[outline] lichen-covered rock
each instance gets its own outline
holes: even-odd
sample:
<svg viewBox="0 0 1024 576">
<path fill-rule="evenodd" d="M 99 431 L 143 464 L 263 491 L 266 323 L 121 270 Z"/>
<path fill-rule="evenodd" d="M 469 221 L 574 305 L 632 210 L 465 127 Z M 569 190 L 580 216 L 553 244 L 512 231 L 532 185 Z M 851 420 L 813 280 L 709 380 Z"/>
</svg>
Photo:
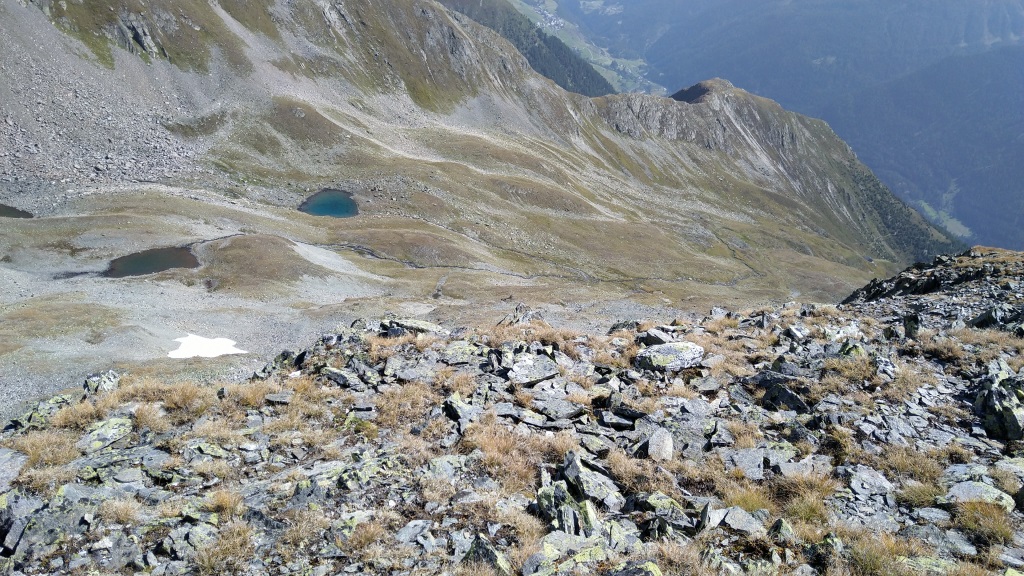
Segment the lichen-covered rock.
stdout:
<svg viewBox="0 0 1024 576">
<path fill-rule="evenodd" d="M 76 445 L 78 449 L 88 454 L 99 451 L 128 436 L 132 432 L 133 423 L 131 419 L 126 417 L 115 417 L 94 424 Z"/>
<path fill-rule="evenodd" d="M 570 485 L 583 497 L 602 504 L 605 508 L 611 511 L 619 511 L 625 502 L 624 498 L 613 481 L 605 475 L 587 468 L 582 462 L 578 454 L 570 451 L 566 456 L 562 469 L 562 473 Z"/>
<path fill-rule="evenodd" d="M 560 374 L 560 370 L 556 362 L 547 356 L 525 353 L 516 356 L 508 376 L 510 381 L 520 386 L 531 386 Z"/>
<path fill-rule="evenodd" d="M 672 342 L 668 343 L 650 346 L 638 352 L 635 361 L 636 366 L 641 369 L 662 372 L 676 372 L 699 365 L 704 355 L 704 350 L 701 346 L 688 342 Z"/>
<path fill-rule="evenodd" d="M 463 563 L 470 562 L 476 562 L 487 565 L 497 574 L 501 576 L 512 576 L 513 569 L 507 558 L 490 543 L 484 535 L 478 533 L 469 550 L 463 559 Z"/>
<path fill-rule="evenodd" d="M 1015 508 L 1015 501 L 1011 496 L 990 485 L 974 481 L 959 482 L 952 486 L 940 501 L 947 504 L 954 504 L 975 501 L 987 502 L 1001 506 L 1009 512 Z"/>
</svg>

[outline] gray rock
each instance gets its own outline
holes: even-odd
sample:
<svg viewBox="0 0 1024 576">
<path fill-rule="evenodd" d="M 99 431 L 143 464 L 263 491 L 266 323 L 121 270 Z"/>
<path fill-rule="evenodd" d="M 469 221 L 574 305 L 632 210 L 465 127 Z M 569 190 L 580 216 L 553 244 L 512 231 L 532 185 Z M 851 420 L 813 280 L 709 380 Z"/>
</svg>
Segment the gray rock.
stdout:
<svg viewBox="0 0 1024 576">
<path fill-rule="evenodd" d="M 746 534 L 749 537 L 764 536 L 766 532 L 764 525 L 749 513 L 741 508 L 736 506 L 726 509 L 726 514 L 721 522 L 733 530 Z"/>
<path fill-rule="evenodd" d="M 743 473 L 746 479 L 758 481 L 765 479 L 764 463 L 766 452 L 763 448 L 754 448 L 750 449 L 720 449 L 719 452 L 725 465 L 727 470 L 740 469 Z"/>
<path fill-rule="evenodd" d="M 339 369 L 327 366 L 322 369 L 322 373 L 330 380 L 342 388 L 350 388 L 359 391 L 365 390 L 366 386 L 355 371 L 347 369 Z"/>
<path fill-rule="evenodd" d="M 480 563 L 491 567 L 499 576 L 512 576 L 513 569 L 507 558 L 489 542 L 484 535 L 478 534 L 463 559 L 462 563 Z"/>
<path fill-rule="evenodd" d="M 569 452 L 565 458 L 562 472 L 569 484 L 581 495 L 587 499 L 602 503 L 606 509 L 615 512 L 619 511 L 625 503 L 624 498 L 613 481 L 609 478 L 584 466 L 578 455 L 574 452 Z"/>
<path fill-rule="evenodd" d="M 88 454 L 101 450 L 126 437 L 131 433 L 133 424 L 131 418 L 121 417 L 115 417 L 96 423 L 90 427 L 90 431 L 83 436 L 76 445 L 78 449 Z"/>
<path fill-rule="evenodd" d="M 483 413 L 483 409 L 477 406 L 472 405 L 462 400 L 458 393 L 456 393 L 448 398 L 444 403 L 443 408 L 446 415 L 458 424 L 460 434 L 465 433 L 467 427 L 478 418 Z"/>
<path fill-rule="evenodd" d="M 479 349 L 476 345 L 469 342 L 460 340 L 449 343 L 441 354 L 442 361 L 450 365 L 470 364 L 481 359 L 477 354 Z"/>
<path fill-rule="evenodd" d="M 20 453 L 6 448 L 0 448 L 0 494 L 7 492 L 10 488 L 11 482 L 18 477 L 22 468 L 29 458 L 25 455 Z"/>
<path fill-rule="evenodd" d="M 119 385 L 120 379 L 120 375 L 111 369 L 106 372 L 88 376 L 83 384 L 84 389 L 91 394 L 116 390 Z"/>
<path fill-rule="evenodd" d="M 688 342 L 673 342 L 669 343 L 651 346 L 640 351 L 636 356 L 635 365 L 641 369 L 663 372 L 675 372 L 699 365 L 704 355 L 704 349 L 698 345 Z"/>
<path fill-rule="evenodd" d="M 395 327 L 417 334 L 429 334 L 439 336 L 447 336 L 451 333 L 447 329 L 437 324 L 422 320 L 407 318 L 394 319 L 389 322 L 389 327 Z"/>
<path fill-rule="evenodd" d="M 1012 511 L 1015 506 L 1015 501 L 1011 496 L 990 485 L 974 481 L 966 481 L 953 485 L 944 497 L 940 499 L 940 503 L 951 504 L 973 501 L 989 502 L 1000 505 L 1008 512 Z"/>
<path fill-rule="evenodd" d="M 646 561 L 636 560 L 627 562 L 617 566 L 607 573 L 607 576 L 662 576 L 662 573 L 658 566 L 652 561 Z"/>
<path fill-rule="evenodd" d="M 558 364 L 546 356 L 526 353 L 517 355 L 509 373 L 509 379 L 515 384 L 523 386 L 531 386 L 560 374 Z"/>
<path fill-rule="evenodd" d="M 585 412 L 584 406 L 575 403 L 560 399 L 550 400 L 538 400 L 533 401 L 533 408 L 553 420 L 562 420 L 575 418 Z"/>
<path fill-rule="evenodd" d="M 761 401 L 762 405 L 778 410 L 792 410 L 798 413 L 803 414 L 810 412 L 810 408 L 802 398 L 785 385 L 780 383 L 773 383 L 767 390 Z"/>
<path fill-rule="evenodd" d="M 848 469 L 849 477 L 849 484 L 851 489 L 855 494 L 863 496 L 884 495 L 892 493 L 894 489 L 893 484 L 886 479 L 880 472 L 862 465 L 858 465 L 851 469 Z"/>
<path fill-rule="evenodd" d="M 647 440 L 646 445 L 646 452 L 649 459 L 656 461 L 670 461 L 674 456 L 674 444 L 672 434 L 662 427 L 657 427 Z"/>
<path fill-rule="evenodd" d="M 431 520 L 413 520 L 408 523 L 395 534 L 395 540 L 403 544 L 411 544 L 417 541 L 417 539 L 431 528 L 432 524 Z"/>
</svg>

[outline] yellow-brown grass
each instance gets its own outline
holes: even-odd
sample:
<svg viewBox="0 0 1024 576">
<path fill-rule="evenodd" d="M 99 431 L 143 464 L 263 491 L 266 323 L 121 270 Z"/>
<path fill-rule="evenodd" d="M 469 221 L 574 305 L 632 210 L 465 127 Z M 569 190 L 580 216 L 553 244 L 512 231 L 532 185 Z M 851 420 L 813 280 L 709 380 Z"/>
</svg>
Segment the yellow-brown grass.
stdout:
<svg viewBox="0 0 1024 576">
<path fill-rule="evenodd" d="M 57 411 L 51 418 L 49 422 L 52 427 L 66 429 L 84 430 L 90 425 L 103 419 L 105 415 L 105 411 L 101 411 L 92 401 L 87 400 L 64 407 Z"/>
<path fill-rule="evenodd" d="M 784 516 L 806 523 L 815 524 L 823 524 L 829 520 L 829 512 L 824 500 L 834 494 L 838 486 L 835 480 L 826 476 L 808 475 L 776 479 L 771 486 L 772 499 L 779 503 Z"/>
<path fill-rule="evenodd" d="M 234 521 L 222 527 L 219 532 L 216 540 L 198 551 L 195 558 L 198 571 L 201 575 L 217 575 L 225 573 L 242 573 L 251 560 L 256 549 L 252 541 L 253 530 L 247 523 L 240 521 Z"/>
<path fill-rule="evenodd" d="M 148 429 L 155 433 L 159 434 L 167 432 L 173 428 L 173 425 L 167 417 L 166 413 L 158 404 L 147 402 L 139 405 L 135 410 L 134 417 L 136 426 L 139 430 Z"/>
<path fill-rule="evenodd" d="M 632 491 L 638 491 L 651 492 L 660 491 L 674 498 L 679 498 L 679 492 L 674 479 L 673 472 L 663 467 L 659 467 L 649 460 L 643 460 L 631 457 L 619 448 L 612 448 L 607 457 L 608 467 L 614 478 Z M 666 463 L 667 467 L 672 463 Z"/>
<path fill-rule="evenodd" d="M 657 564 L 664 574 L 674 576 L 715 576 L 718 572 L 704 561 L 701 554 L 706 546 L 698 539 L 684 544 L 674 541 L 661 541 L 654 543 L 654 557 Z"/>
<path fill-rule="evenodd" d="M 434 386 L 440 390 L 445 396 L 457 393 L 464 398 L 472 395 L 475 391 L 477 386 L 474 377 L 470 374 L 466 372 L 459 372 L 450 366 L 446 366 L 435 373 Z"/>
<path fill-rule="evenodd" d="M 62 430 L 34 430 L 5 441 L 5 445 L 26 455 L 27 459 L 24 467 L 26 471 L 33 468 L 48 466 L 60 466 L 70 462 L 79 456 L 80 452 L 75 446 L 79 439 L 79 435 L 74 433 Z"/>
<path fill-rule="evenodd" d="M 871 358 L 866 355 L 854 355 L 849 357 L 837 358 L 829 358 L 825 360 L 824 366 L 824 370 L 835 374 L 852 384 L 858 386 L 863 382 L 872 380 L 876 373 L 876 368 Z"/>
<path fill-rule="evenodd" d="M 1013 539 L 1014 529 L 1009 515 L 1003 507 L 994 503 L 979 501 L 969 501 L 956 504 L 954 508 L 953 521 L 956 526 L 980 545 L 987 546 L 1007 543 Z"/>
<path fill-rule="evenodd" d="M 114 499 L 102 501 L 98 511 L 101 518 L 107 522 L 121 524 L 132 524 L 136 522 L 141 511 L 141 506 L 137 501 L 130 499 Z"/>
<path fill-rule="evenodd" d="M 395 427 L 399 425 L 422 421 L 428 414 L 431 409 L 438 404 L 440 398 L 434 390 L 426 384 L 421 382 L 412 382 L 390 387 L 382 394 L 378 403 L 378 413 L 377 424 L 384 427 Z"/>
<path fill-rule="evenodd" d="M 335 543 L 343 550 L 350 553 L 358 553 L 365 550 L 373 544 L 377 543 L 383 540 L 387 534 L 387 530 L 382 522 L 376 521 L 370 521 L 357 524 L 348 538 Z"/>
<path fill-rule="evenodd" d="M 725 425 L 734 438 L 736 448 L 746 449 L 747 448 L 755 448 L 764 437 L 759 426 L 755 423 L 750 422 L 730 421 Z"/>
<path fill-rule="evenodd" d="M 74 470 L 63 466 L 43 466 L 24 470 L 20 473 L 17 479 L 18 484 L 45 497 L 51 497 L 58 488 L 75 480 L 76 474 Z"/>
<path fill-rule="evenodd" d="M 890 576 L 901 575 L 914 576 L 915 572 L 902 560 L 926 554 L 926 550 L 920 542 L 901 538 L 886 533 L 859 532 L 844 538 L 843 542 L 848 542 L 848 567 L 852 576 Z"/>
<path fill-rule="evenodd" d="M 233 479 L 237 474 L 236 469 L 223 459 L 212 459 L 194 464 L 194 471 L 207 479 L 217 479 L 226 480 Z"/>
<path fill-rule="evenodd" d="M 944 467 L 940 462 L 943 454 L 934 452 L 925 452 L 908 447 L 900 446 L 891 446 L 886 448 L 879 460 L 879 467 L 890 475 L 906 479 L 912 479 L 922 483 L 931 484 L 937 483 L 943 472 Z"/>
<path fill-rule="evenodd" d="M 265 380 L 236 384 L 230 384 L 225 387 L 226 394 L 225 398 L 235 402 L 242 407 L 247 408 L 260 408 L 265 402 L 266 396 L 270 394 L 280 392 L 281 388 L 278 384 Z"/>
<path fill-rule="evenodd" d="M 732 481 L 724 483 L 719 492 L 724 502 L 729 506 L 737 506 L 749 512 L 764 509 L 768 510 L 774 514 L 778 512 L 778 507 L 770 491 L 766 485 L 742 481 Z"/>
<path fill-rule="evenodd" d="M 937 337 L 924 340 L 922 340 L 922 351 L 928 356 L 947 362 L 956 363 L 962 360 L 966 357 L 966 351 L 961 343 L 951 338 L 945 337 Z"/>
<path fill-rule="evenodd" d="M 243 496 L 234 490 L 222 489 L 210 493 L 204 500 L 203 505 L 205 510 L 230 518 L 234 518 L 242 514 L 245 509 Z"/>
<path fill-rule="evenodd" d="M 371 362 L 376 363 L 385 360 L 398 352 L 404 345 L 412 343 L 416 341 L 416 335 L 410 333 L 399 337 L 389 338 L 384 336 L 374 335 L 367 338 L 368 351 Z"/>
<path fill-rule="evenodd" d="M 286 549 L 304 548 L 308 545 L 322 538 L 325 530 L 330 527 L 331 521 L 325 514 L 323 510 L 291 510 L 285 513 L 285 520 L 288 526 L 282 535 L 280 540 L 281 548 Z"/>
<path fill-rule="evenodd" d="M 471 426 L 463 440 L 463 447 L 468 450 L 479 449 L 484 454 L 483 465 L 507 490 L 520 491 L 533 487 L 538 473 L 538 467 L 543 463 L 560 463 L 568 452 L 578 448 L 578 440 L 569 432 L 560 432 L 551 436 L 536 434 L 524 436 L 517 435 L 491 415 L 486 415 L 481 421 Z"/>
</svg>

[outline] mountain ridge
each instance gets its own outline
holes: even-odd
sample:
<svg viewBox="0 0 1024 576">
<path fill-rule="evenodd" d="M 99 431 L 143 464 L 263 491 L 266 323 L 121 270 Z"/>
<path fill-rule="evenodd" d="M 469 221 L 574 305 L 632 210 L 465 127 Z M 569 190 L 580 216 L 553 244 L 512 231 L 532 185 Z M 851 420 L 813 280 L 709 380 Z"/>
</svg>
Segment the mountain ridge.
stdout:
<svg viewBox="0 0 1024 576">
<path fill-rule="evenodd" d="M 29 388 L 68 385 L 69 369 L 141 361 L 161 375 L 181 368 L 166 358 L 166 345 L 184 333 L 230 336 L 244 350 L 267 354 L 282 341 L 386 308 L 405 307 L 433 320 L 486 321 L 510 298 L 549 307 L 551 314 L 601 319 L 635 309 L 782 301 L 800 295 L 825 301 L 954 243 L 935 229 L 894 209 L 889 224 L 862 208 L 873 202 L 857 182 L 868 177 L 849 150 L 823 125 L 726 86 L 702 105 L 632 94 L 593 99 L 561 91 L 495 33 L 432 2 L 353 1 L 246 4 L 236 19 L 227 5 L 167 4 L 161 18 L 123 15 L 170 55 L 170 61 L 111 48 L 113 70 L 78 37 L 113 43 L 119 28 L 87 28 L 53 3 L 50 15 L 11 0 L 1 2 L 0 201 L 36 214 L 0 228 L 0 280 L 9 299 L 1 309 L 0 356 L 12 383 Z M 151 248 L 191 246 L 201 266 L 113 281 L 102 276 L 112 259 Z M 341 188 L 359 205 L 353 219 L 313 218 L 295 209 L 319 188 Z M 227 32 L 182 56 L 163 42 L 187 24 Z M 251 371 L 252 358 L 219 359 L 194 368 L 203 375 L 229 364 L 234 371 Z M 255 318 L 282 328 L 272 341 Z M 95 12 L 120 22 L 121 10 Z M 862 188 L 887 195 L 865 179 Z"/>
</svg>

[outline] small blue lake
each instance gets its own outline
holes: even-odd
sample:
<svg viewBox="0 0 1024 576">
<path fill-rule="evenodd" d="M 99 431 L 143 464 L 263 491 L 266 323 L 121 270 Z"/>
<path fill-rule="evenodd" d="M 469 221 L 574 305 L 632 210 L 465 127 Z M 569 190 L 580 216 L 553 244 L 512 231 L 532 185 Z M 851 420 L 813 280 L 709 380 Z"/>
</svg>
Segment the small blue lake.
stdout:
<svg viewBox="0 0 1024 576">
<path fill-rule="evenodd" d="M 351 194 L 342 190 L 329 188 L 321 191 L 305 200 L 299 207 L 298 211 L 317 216 L 326 216 L 340 218 L 352 217 L 358 214 L 358 207 Z"/>
<path fill-rule="evenodd" d="M 31 218 L 34 216 L 30 213 L 7 205 L 0 204 L 0 217 L 17 218 Z"/>
<path fill-rule="evenodd" d="M 112 278 L 119 278 L 150 274 L 176 268 L 195 268 L 199 266 L 198 261 L 189 248 L 173 247 L 169 248 L 159 248 L 142 251 L 118 258 L 112 261 L 103 275 Z"/>
</svg>

